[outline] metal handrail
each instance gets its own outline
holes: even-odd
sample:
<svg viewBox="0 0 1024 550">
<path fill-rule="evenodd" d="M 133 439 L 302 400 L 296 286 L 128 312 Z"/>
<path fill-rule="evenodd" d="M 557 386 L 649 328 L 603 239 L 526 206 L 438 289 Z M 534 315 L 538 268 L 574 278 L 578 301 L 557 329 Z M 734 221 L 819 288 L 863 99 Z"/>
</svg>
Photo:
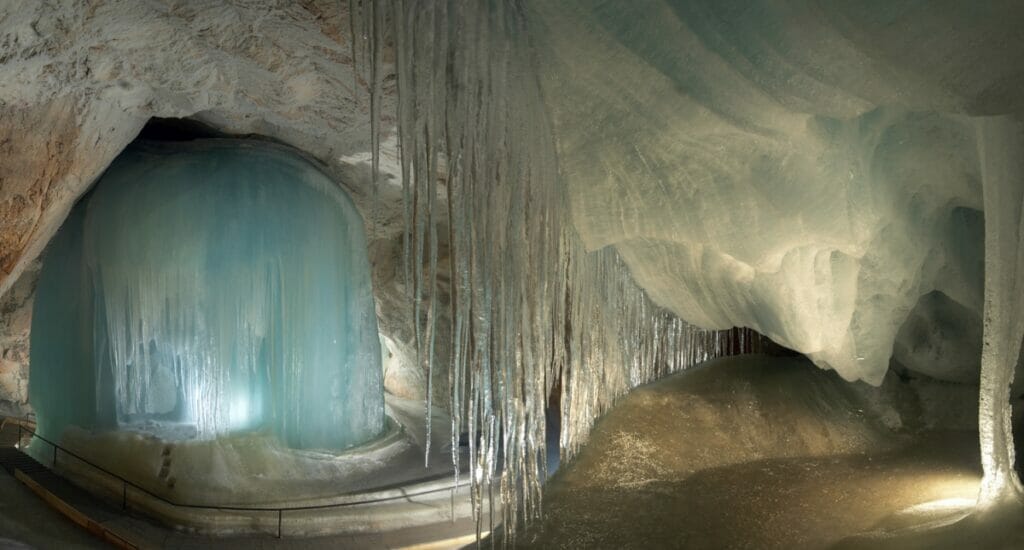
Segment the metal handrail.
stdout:
<svg viewBox="0 0 1024 550">
<path fill-rule="evenodd" d="M 181 503 L 172 501 L 96 464 L 25 427 L 19 421 L 18 430 L 17 448 L 23 451 L 22 440 L 25 433 L 50 445 L 53 449 L 52 467 L 56 469 L 58 450 L 103 473 L 122 482 L 122 510 L 128 510 L 128 486 L 173 507 L 182 508 L 227 511 L 258 512 L 276 512 L 278 517 L 277 538 L 282 538 L 282 527 L 283 513 L 289 511 L 302 511 L 322 509 L 338 508 L 366 504 L 371 504 L 454 490 L 457 486 L 437 488 L 414 493 L 371 499 L 330 504 L 276 507 L 208 505 Z"/>
</svg>

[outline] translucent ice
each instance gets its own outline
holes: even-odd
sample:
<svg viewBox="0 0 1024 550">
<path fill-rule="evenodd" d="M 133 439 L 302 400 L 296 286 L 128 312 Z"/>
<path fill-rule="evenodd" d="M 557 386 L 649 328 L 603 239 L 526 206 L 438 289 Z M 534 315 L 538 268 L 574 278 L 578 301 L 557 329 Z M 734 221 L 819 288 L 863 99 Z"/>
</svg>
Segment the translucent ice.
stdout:
<svg viewBox="0 0 1024 550">
<path fill-rule="evenodd" d="M 546 466 L 545 410 L 555 385 L 561 382 L 560 452 L 570 457 L 585 440 L 593 421 L 630 388 L 708 358 L 751 347 L 754 340 L 748 332 L 706 332 L 693 327 L 650 301 L 613 248 L 587 251 L 569 222 L 566 196 L 557 171 L 553 139 L 534 67 L 522 9 L 512 3 L 408 2 L 377 2 L 353 19 L 360 57 L 376 60 L 372 73 L 380 75 L 383 56 L 376 49 L 394 43 L 398 96 L 398 127 L 406 212 L 406 278 L 416 310 L 416 345 L 419 361 L 427 372 L 439 366 L 448 370 L 452 422 L 451 445 L 458 477 L 457 440 L 467 431 L 472 460 L 470 472 L 477 520 L 502 523 L 511 538 L 519 521 L 537 516 L 541 509 L 541 486 Z M 481 508 L 482 492 L 500 486 L 502 518 Z M 447 227 L 448 258 L 440 254 L 438 226 Z M 450 291 L 451 301 L 438 300 L 439 290 Z M 439 334 L 450 335 L 450 341 L 438 347 Z"/>
<path fill-rule="evenodd" d="M 383 398 L 379 346 L 363 223 L 351 200 L 312 164 L 281 148 L 226 140 L 132 147 L 121 155 L 101 178 L 94 191 L 77 205 L 46 253 L 33 320 L 30 393 L 44 434 L 58 436 L 68 424 L 100 429 L 135 427 L 170 437 L 210 438 L 237 430 L 269 430 L 292 448 L 342 449 L 375 437 L 383 428 Z"/>
</svg>

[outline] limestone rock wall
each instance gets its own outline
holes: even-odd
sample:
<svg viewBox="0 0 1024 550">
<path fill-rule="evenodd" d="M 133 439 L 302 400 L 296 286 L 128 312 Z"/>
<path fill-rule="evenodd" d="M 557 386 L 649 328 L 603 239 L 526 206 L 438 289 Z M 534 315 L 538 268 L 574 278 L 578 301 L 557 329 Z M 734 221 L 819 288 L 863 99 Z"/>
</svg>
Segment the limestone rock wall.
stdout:
<svg viewBox="0 0 1024 550">
<path fill-rule="evenodd" d="M 0 300 L 0 415 L 24 416 L 31 412 L 31 407 L 28 402 L 29 344 L 32 315 L 32 307 L 39 270 L 39 262 L 32 262 L 8 292 Z"/>
</svg>

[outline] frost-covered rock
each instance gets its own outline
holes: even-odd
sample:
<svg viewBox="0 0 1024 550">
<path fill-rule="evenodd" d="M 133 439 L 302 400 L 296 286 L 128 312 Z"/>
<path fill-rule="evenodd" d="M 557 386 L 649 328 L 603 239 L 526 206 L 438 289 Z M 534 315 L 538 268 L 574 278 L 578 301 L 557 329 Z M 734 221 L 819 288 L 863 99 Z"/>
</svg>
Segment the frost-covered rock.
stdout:
<svg viewBox="0 0 1024 550">
<path fill-rule="evenodd" d="M 978 364 L 981 353 L 982 333 L 982 322 L 976 311 L 968 308 L 950 299 L 940 292 L 936 291 L 921 297 L 897 335 L 893 351 L 893 359 L 908 368 L 940 380 L 977 384 L 979 380 Z"/>
</svg>

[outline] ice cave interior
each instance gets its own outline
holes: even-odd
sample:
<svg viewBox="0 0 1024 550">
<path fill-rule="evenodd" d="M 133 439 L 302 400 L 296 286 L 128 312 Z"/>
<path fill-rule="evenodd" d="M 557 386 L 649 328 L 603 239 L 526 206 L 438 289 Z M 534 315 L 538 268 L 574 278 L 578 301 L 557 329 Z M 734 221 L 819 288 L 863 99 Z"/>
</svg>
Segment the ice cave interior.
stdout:
<svg viewBox="0 0 1024 550">
<path fill-rule="evenodd" d="M 0 547 L 192 547 L 437 548 L 487 545 L 538 548 L 1024 548 L 1024 499 L 1015 449 L 1024 439 L 1024 382 L 1018 377 L 1024 337 L 1024 6 L 1015 0 L 818 2 L 807 0 L 528 0 L 483 2 L 395 0 L 56 1 L 0 3 L 0 467 Z"/>
</svg>

